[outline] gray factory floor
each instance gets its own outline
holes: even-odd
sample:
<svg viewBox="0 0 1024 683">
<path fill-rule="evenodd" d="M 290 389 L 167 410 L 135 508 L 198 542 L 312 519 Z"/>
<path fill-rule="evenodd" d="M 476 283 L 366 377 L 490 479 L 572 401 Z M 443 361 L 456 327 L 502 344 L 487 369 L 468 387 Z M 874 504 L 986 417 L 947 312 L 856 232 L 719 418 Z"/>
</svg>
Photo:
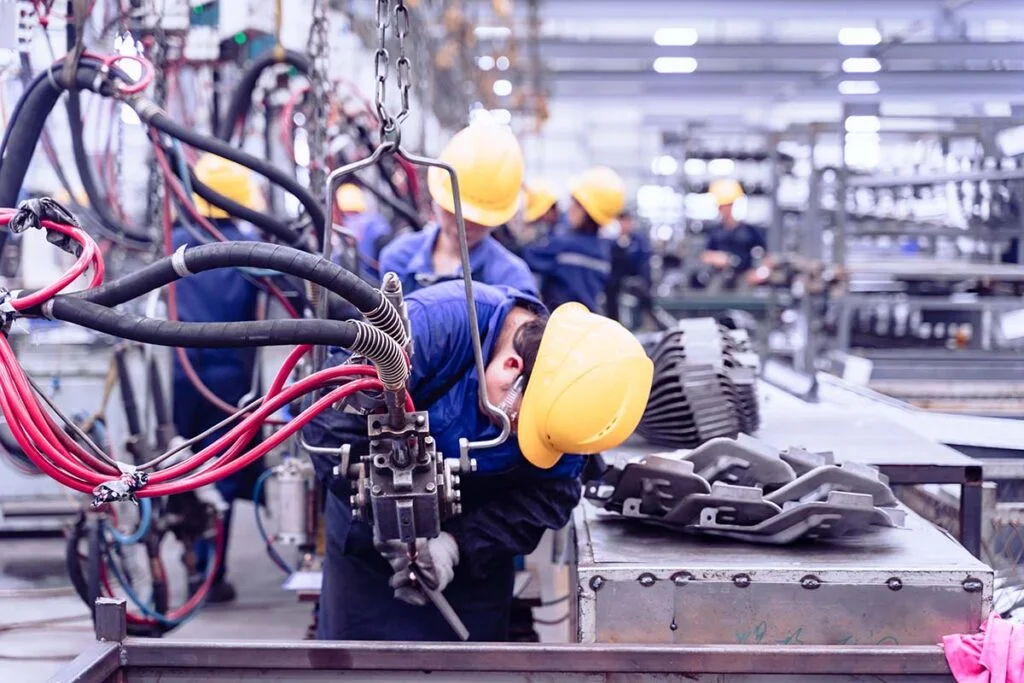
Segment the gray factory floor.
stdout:
<svg viewBox="0 0 1024 683">
<path fill-rule="evenodd" d="M 44 681 L 93 641 L 92 627 L 85 606 L 72 591 L 65 577 L 63 539 L 31 540 L 0 539 L 0 681 L 26 683 Z M 283 575 L 267 558 L 255 527 L 250 503 L 241 500 L 233 525 L 228 574 L 238 591 L 238 599 L 234 604 L 208 606 L 195 618 L 166 637 L 172 639 L 262 639 L 295 640 L 302 638 L 310 621 L 311 605 L 298 603 L 294 593 L 281 590 Z M 172 560 L 179 550 L 174 543 L 167 541 L 164 547 L 173 586 L 182 586 L 181 573 L 173 574 L 181 564 Z M 19 627 L 23 623 L 74 616 L 80 619 L 47 626 Z M 47 591 L 35 597 L 11 597 L 15 590 L 42 588 Z"/>
</svg>

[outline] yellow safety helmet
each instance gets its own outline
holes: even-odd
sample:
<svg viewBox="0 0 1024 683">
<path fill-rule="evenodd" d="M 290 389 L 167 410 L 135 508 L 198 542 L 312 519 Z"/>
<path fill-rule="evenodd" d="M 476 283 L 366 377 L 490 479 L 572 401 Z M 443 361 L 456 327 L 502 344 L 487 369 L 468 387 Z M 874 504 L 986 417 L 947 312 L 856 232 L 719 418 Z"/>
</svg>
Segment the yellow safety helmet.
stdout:
<svg viewBox="0 0 1024 683">
<path fill-rule="evenodd" d="M 745 196 L 744 190 L 738 181 L 730 178 L 714 180 L 709 187 L 709 192 L 719 206 L 729 205 L 734 203 L 739 199 Z"/>
<path fill-rule="evenodd" d="M 653 379 L 653 365 L 637 339 L 618 322 L 591 312 L 580 303 L 568 303 L 559 307 L 551 316 L 541 341 L 534 367 L 522 401 L 518 424 L 518 442 L 523 455 L 535 466 L 546 469 L 553 467 L 564 453 L 593 454 L 618 446 L 628 438 L 636 428 L 647 405 Z"/>
<path fill-rule="evenodd" d="M 463 215 L 466 220 L 489 227 L 497 227 L 511 220 L 519 209 L 520 193 L 524 168 L 523 157 L 519 143 L 508 127 L 492 123 L 476 123 L 465 128 L 455 135 L 441 153 L 440 159 L 454 167 L 458 175 Z M 442 209 L 454 214 L 454 198 L 449 174 L 441 168 L 431 168 L 428 174 L 428 185 L 431 196 Z"/>
<path fill-rule="evenodd" d="M 194 169 L 196 177 L 200 182 L 219 194 L 238 203 L 255 210 L 263 210 L 263 201 L 256 188 L 251 171 L 236 162 L 209 153 L 203 155 L 196 163 Z M 213 206 L 197 195 L 193 195 L 193 200 L 198 211 L 203 216 L 216 219 L 229 217 L 228 213 L 219 207 Z"/>
<path fill-rule="evenodd" d="M 79 189 L 75 191 L 73 199 L 66 189 L 61 188 L 53 195 L 53 199 L 58 203 L 68 208 L 74 208 L 70 205 L 74 203 L 83 208 L 90 208 L 90 204 L 88 196 L 84 189 Z"/>
<path fill-rule="evenodd" d="M 623 210 L 625 203 L 625 187 L 619 175 L 609 168 L 601 166 L 589 169 L 572 181 L 571 194 L 587 213 L 599 226 L 603 226 L 615 220 Z"/>
<path fill-rule="evenodd" d="M 524 213 L 523 218 L 526 223 L 534 223 L 547 213 L 557 203 L 557 196 L 552 190 L 550 184 L 544 180 L 538 179 L 524 185 Z"/>
<path fill-rule="evenodd" d="M 351 183 L 347 183 L 340 186 L 336 193 L 336 200 L 339 208 L 342 212 L 351 213 L 363 213 L 367 210 L 367 206 L 364 194 L 361 188 Z"/>
</svg>

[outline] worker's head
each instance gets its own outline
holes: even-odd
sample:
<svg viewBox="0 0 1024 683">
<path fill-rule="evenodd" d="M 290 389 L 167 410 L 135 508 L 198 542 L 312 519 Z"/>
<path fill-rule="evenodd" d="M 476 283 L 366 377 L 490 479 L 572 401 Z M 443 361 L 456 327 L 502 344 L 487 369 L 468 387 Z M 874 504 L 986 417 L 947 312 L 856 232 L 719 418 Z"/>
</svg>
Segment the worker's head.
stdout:
<svg viewBox="0 0 1024 683">
<path fill-rule="evenodd" d="M 524 185 L 523 191 L 524 195 L 523 220 L 527 224 L 534 224 L 539 223 L 551 227 L 558 221 L 557 196 L 549 183 L 542 179 L 536 179 Z"/>
<path fill-rule="evenodd" d="M 477 244 L 493 229 L 510 221 L 518 211 L 523 172 L 523 158 L 519 143 L 508 127 L 490 123 L 476 123 L 457 133 L 441 153 L 440 159 L 454 168 L 457 173 L 462 212 L 470 246 Z M 446 236 L 457 239 L 457 222 L 455 216 L 455 199 L 450 175 L 443 169 L 431 168 L 428 174 L 428 188 L 437 208 L 438 221 Z"/>
<path fill-rule="evenodd" d="M 570 204 L 568 212 L 568 220 L 574 230 L 596 233 L 602 227 L 613 221 L 622 211 L 625 200 L 625 189 L 621 178 L 612 170 L 606 167 L 595 167 L 588 170 L 573 180 L 570 191 L 573 200 Z"/>
<path fill-rule="evenodd" d="M 564 453 L 595 454 L 621 444 L 634 431 L 644 411 L 651 388 L 653 366 L 636 338 L 617 322 L 593 313 L 578 303 L 569 303 L 558 308 L 546 321 L 535 313 L 522 308 L 513 309 L 506 321 L 486 372 L 486 387 L 489 400 L 516 418 L 513 424 L 522 454 L 535 466 L 546 469 L 553 467 Z"/>
<path fill-rule="evenodd" d="M 621 235 L 630 235 L 633 231 L 635 227 L 635 218 L 633 212 L 628 209 L 622 212 L 619 217 L 618 220 Z"/>
<path fill-rule="evenodd" d="M 197 180 L 219 195 L 257 211 L 263 208 L 263 201 L 255 184 L 252 172 L 240 164 L 210 153 L 204 155 L 195 163 L 194 171 Z M 203 216 L 215 219 L 226 218 L 230 215 L 221 208 L 212 205 L 197 195 L 193 195 L 193 200 L 197 210 Z"/>
<path fill-rule="evenodd" d="M 709 185 L 709 192 L 718 206 L 720 216 L 724 224 L 729 227 L 735 224 L 735 220 L 733 214 L 733 208 L 736 201 L 745 196 L 744 190 L 738 181 L 730 178 L 716 180 Z"/>
<path fill-rule="evenodd" d="M 356 185 L 351 183 L 346 183 L 339 187 L 335 195 L 337 206 L 343 216 L 360 214 L 366 212 L 367 208 L 366 200 L 362 189 Z"/>
</svg>

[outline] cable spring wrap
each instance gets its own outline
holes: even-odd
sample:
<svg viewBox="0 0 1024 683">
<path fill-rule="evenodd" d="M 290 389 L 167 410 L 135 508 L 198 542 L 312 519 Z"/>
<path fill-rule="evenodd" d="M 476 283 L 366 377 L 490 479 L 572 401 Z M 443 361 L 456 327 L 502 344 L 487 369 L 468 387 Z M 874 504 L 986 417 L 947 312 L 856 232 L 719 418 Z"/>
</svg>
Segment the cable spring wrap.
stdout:
<svg viewBox="0 0 1024 683">
<path fill-rule="evenodd" d="M 374 362 L 377 367 L 379 378 L 387 389 L 395 391 L 405 388 L 409 375 L 409 371 L 402 348 L 394 339 L 381 330 L 362 322 L 353 321 L 356 331 L 355 339 L 350 348 L 353 354 L 363 356 Z"/>
<path fill-rule="evenodd" d="M 396 309 L 386 298 L 382 298 L 380 304 L 372 312 L 365 314 L 366 320 L 376 328 L 382 331 L 404 348 L 408 345 L 409 338 L 401 317 Z"/>
</svg>

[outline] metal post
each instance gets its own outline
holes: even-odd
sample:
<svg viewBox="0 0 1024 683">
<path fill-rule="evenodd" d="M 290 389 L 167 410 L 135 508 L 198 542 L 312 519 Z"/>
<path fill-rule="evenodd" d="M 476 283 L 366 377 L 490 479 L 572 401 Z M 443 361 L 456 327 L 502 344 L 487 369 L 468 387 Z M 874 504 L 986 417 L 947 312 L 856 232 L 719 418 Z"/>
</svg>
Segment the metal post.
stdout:
<svg viewBox="0 0 1024 683">
<path fill-rule="evenodd" d="M 982 528 L 984 516 L 983 478 L 982 467 L 979 465 L 966 468 L 965 477 L 961 490 L 959 517 L 960 531 L 960 543 L 975 557 L 981 558 L 982 534 Z"/>
<path fill-rule="evenodd" d="M 127 636 L 126 600 L 119 598 L 112 598 L 100 597 L 95 602 L 95 633 L 98 641 L 113 642 L 122 642 Z"/>
<path fill-rule="evenodd" d="M 850 105 L 844 102 L 843 113 L 838 133 L 839 139 L 840 162 L 836 182 L 836 217 L 833 244 L 833 263 L 840 268 L 845 268 L 846 260 L 846 224 L 847 220 L 846 209 L 846 187 L 848 170 L 845 152 L 846 140 L 846 121 L 850 114 Z"/>
<path fill-rule="evenodd" d="M 1022 209 L 1019 216 L 1020 226 L 1020 231 L 1019 240 L 1017 248 L 1017 265 L 1024 265 L 1024 182 L 1022 182 L 1019 187 L 1020 188 L 1021 204 Z"/>
</svg>

